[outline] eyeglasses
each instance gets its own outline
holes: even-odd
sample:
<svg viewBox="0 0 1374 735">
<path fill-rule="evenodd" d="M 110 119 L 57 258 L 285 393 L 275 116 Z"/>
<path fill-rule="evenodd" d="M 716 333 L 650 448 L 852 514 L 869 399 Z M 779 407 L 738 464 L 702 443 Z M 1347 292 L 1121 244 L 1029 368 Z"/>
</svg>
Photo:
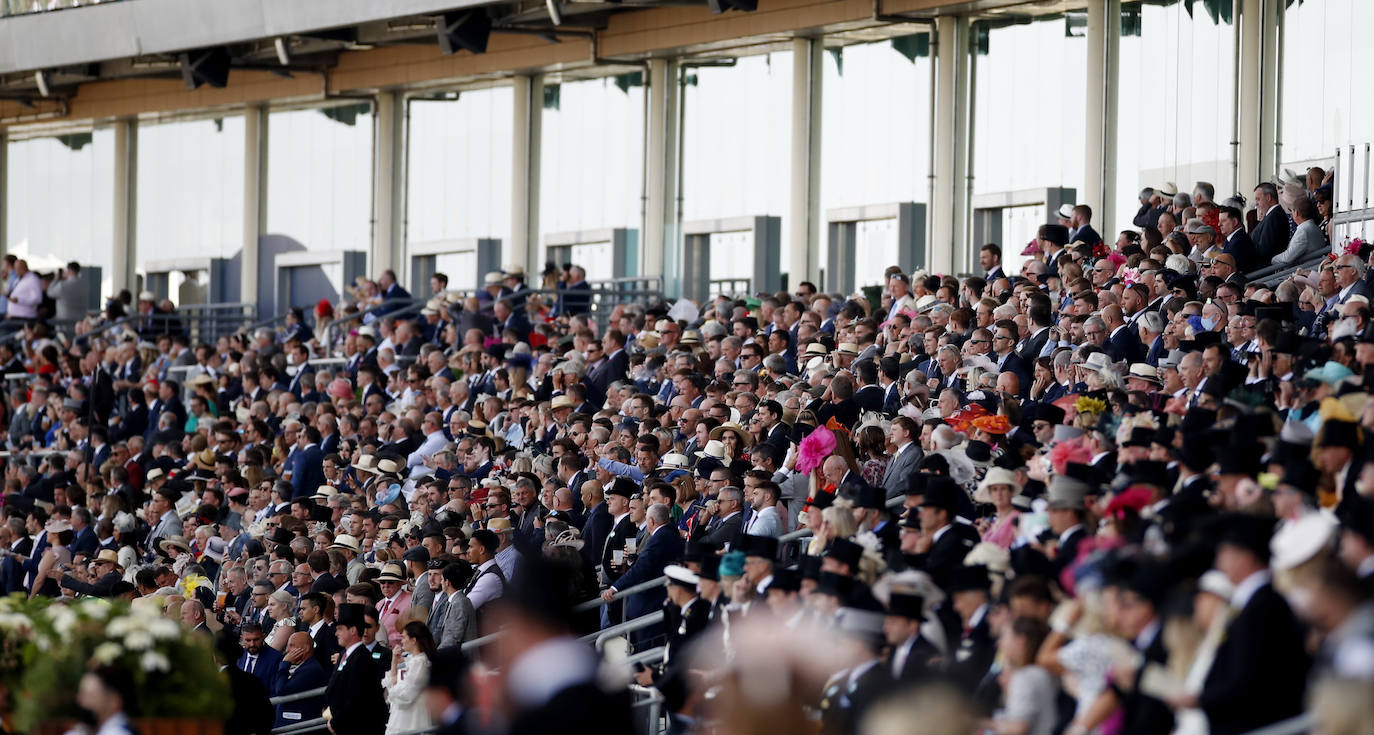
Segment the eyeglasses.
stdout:
<svg viewBox="0 0 1374 735">
<path fill-rule="evenodd" d="M 1354 269 L 1355 266 L 1348 264 L 1342 264 L 1335 266 L 1335 270 L 1348 269 Z"/>
</svg>

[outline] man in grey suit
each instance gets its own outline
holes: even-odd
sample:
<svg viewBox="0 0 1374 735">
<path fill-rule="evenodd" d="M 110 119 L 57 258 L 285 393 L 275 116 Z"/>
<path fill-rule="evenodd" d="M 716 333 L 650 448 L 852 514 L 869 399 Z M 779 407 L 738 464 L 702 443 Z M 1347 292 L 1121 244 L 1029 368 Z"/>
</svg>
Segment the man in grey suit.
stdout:
<svg viewBox="0 0 1374 735">
<path fill-rule="evenodd" d="M 472 603 L 462 591 L 472 574 L 472 566 L 465 562 L 453 562 L 444 566 L 439 574 L 442 584 L 441 591 L 435 591 L 436 602 L 430 613 L 428 624 L 439 649 L 452 648 L 477 637 L 477 619 Z"/>
<path fill-rule="evenodd" d="M 1299 224 L 1289 241 L 1286 249 L 1274 256 L 1272 264 L 1295 265 L 1329 251 L 1329 246 L 1316 220 L 1319 215 L 1313 202 L 1305 196 L 1295 202 L 1292 209 L 1293 220 Z"/>
<path fill-rule="evenodd" d="M 754 512 L 744 525 L 745 533 L 749 535 L 775 537 L 782 535 L 784 528 L 776 507 L 779 499 L 780 489 L 778 485 L 770 481 L 761 481 L 752 490 L 751 506 Z"/>
<path fill-rule="evenodd" d="M 727 486 L 720 491 L 714 504 L 709 502 L 698 515 L 701 520 L 697 527 L 698 540 L 712 544 L 717 548 L 725 548 L 726 544 L 736 544 L 741 533 L 744 517 L 743 493 L 738 487 Z M 707 518 L 700 518 L 703 513 Z"/>
<path fill-rule="evenodd" d="M 889 432 L 889 441 L 895 448 L 895 452 L 885 471 L 882 481 L 886 499 L 902 496 L 906 491 L 909 476 L 915 472 L 918 464 L 923 456 L 923 452 L 916 440 L 919 436 L 920 429 L 914 420 L 905 416 L 898 416 L 893 419 Z"/>
<path fill-rule="evenodd" d="M 55 301 L 55 317 L 60 320 L 75 321 L 85 316 L 85 311 L 90 305 L 90 289 L 86 280 L 81 275 L 81 265 L 74 260 L 58 273 L 47 289 L 47 295 Z"/>
</svg>

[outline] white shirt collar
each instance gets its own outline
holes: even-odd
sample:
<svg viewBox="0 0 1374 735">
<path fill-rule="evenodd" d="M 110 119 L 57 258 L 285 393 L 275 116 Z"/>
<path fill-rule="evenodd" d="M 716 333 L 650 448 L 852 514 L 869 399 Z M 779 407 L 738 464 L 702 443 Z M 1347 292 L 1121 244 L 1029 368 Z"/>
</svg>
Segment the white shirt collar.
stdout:
<svg viewBox="0 0 1374 735">
<path fill-rule="evenodd" d="M 1271 581 L 1272 575 L 1268 569 L 1262 569 L 1253 573 L 1237 584 L 1231 600 L 1232 608 L 1238 611 L 1245 607 L 1256 592 Z"/>
</svg>

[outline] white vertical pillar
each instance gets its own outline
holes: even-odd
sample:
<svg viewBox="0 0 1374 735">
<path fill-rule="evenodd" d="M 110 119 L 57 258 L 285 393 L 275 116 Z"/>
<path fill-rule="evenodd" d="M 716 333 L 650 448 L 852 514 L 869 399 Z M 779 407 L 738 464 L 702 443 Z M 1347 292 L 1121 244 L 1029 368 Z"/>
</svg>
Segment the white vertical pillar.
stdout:
<svg viewBox="0 0 1374 735">
<path fill-rule="evenodd" d="M 405 164 L 404 95 L 393 91 L 378 93 L 376 99 L 374 150 L 374 219 L 371 269 L 374 274 L 384 269 L 393 269 L 401 283 L 406 283 L 403 235 L 404 209 L 404 168 Z"/>
<path fill-rule="evenodd" d="M 263 106 L 249 106 L 245 111 L 242 235 L 240 266 L 240 302 L 257 304 L 259 296 L 259 270 L 260 238 L 266 230 L 267 199 L 268 191 L 267 178 L 268 168 L 267 164 L 269 121 L 267 108 Z"/>
<path fill-rule="evenodd" d="M 1108 236 L 1115 231 L 1114 215 L 1117 171 L 1117 106 L 1120 33 L 1120 0 L 1090 0 L 1088 8 L 1086 81 L 1085 86 L 1085 125 L 1084 190 L 1078 200 L 1092 208 L 1098 230 Z"/>
<path fill-rule="evenodd" d="M 0 256 L 8 252 L 8 212 L 7 207 L 8 185 L 8 136 L 4 130 L 0 128 Z"/>
<path fill-rule="evenodd" d="M 967 224 L 969 215 L 968 156 L 970 138 L 969 19 L 962 16 L 941 16 L 936 19 L 935 40 L 937 47 L 936 54 L 935 118 L 932 122 L 932 133 L 935 137 L 934 199 L 931 203 L 931 237 L 926 264 L 932 272 L 948 274 L 955 270 L 956 264 L 967 259 Z"/>
<path fill-rule="evenodd" d="M 647 98 L 644 172 L 645 170 L 644 216 L 640 274 L 646 277 L 665 277 L 668 248 L 679 248 L 676 200 L 678 180 L 677 169 L 679 106 L 680 102 L 679 67 L 675 60 L 656 58 L 650 60 Z"/>
<path fill-rule="evenodd" d="M 1238 189 L 1248 198 L 1255 185 L 1277 172 L 1278 164 L 1275 153 L 1279 110 L 1278 90 L 1279 78 L 1279 25 L 1283 13 L 1281 0 L 1234 0 L 1235 21 L 1239 26 L 1239 63 L 1235 112 L 1237 137 L 1236 176 Z"/>
<path fill-rule="evenodd" d="M 790 231 L 787 264 L 790 290 L 794 290 L 803 280 L 819 281 L 819 256 L 822 225 L 820 211 L 821 115 L 823 68 L 822 64 L 823 44 L 819 39 L 796 38 L 792 40 L 793 70 L 791 152 L 791 192 L 789 214 Z"/>
<path fill-rule="evenodd" d="M 137 291 L 139 287 L 136 272 L 137 254 L 136 231 L 137 185 L 137 144 L 138 124 L 135 119 L 121 119 L 114 122 L 113 243 L 113 251 L 111 273 L 112 289 L 116 293 L 122 289 Z"/>
<path fill-rule="evenodd" d="M 542 134 L 543 78 L 539 75 L 516 75 L 514 79 L 512 184 L 510 236 L 503 247 L 503 265 L 507 263 L 522 265 L 528 274 L 539 270 L 539 233 L 540 139 Z M 479 283 L 483 274 L 478 274 Z"/>
</svg>

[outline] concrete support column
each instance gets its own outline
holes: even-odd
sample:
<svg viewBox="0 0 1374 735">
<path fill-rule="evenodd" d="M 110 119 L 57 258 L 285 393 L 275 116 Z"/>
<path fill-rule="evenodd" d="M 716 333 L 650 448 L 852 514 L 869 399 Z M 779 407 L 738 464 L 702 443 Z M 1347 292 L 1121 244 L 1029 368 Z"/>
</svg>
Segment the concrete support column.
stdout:
<svg viewBox="0 0 1374 735">
<path fill-rule="evenodd" d="M 1253 186 L 1277 173 L 1279 162 L 1277 152 L 1279 117 L 1279 77 L 1282 7 L 1282 0 L 1235 0 L 1234 9 L 1238 27 L 1237 40 L 1239 45 L 1236 104 L 1236 155 L 1235 166 L 1236 188 L 1249 199 Z"/>
<path fill-rule="evenodd" d="M 374 188 L 371 272 L 375 275 L 385 269 L 391 269 L 396 272 L 399 282 L 406 283 L 403 231 L 405 199 L 405 102 L 403 94 L 396 92 L 380 92 L 376 98 L 374 152 Z"/>
<path fill-rule="evenodd" d="M 8 223 L 7 196 L 9 183 L 8 178 L 8 137 L 4 130 L 0 128 L 0 256 L 8 252 Z"/>
<path fill-rule="evenodd" d="M 123 289 L 138 291 L 136 268 L 137 258 L 136 226 L 137 194 L 137 144 L 138 124 L 135 119 L 121 119 L 114 122 L 113 243 L 113 251 L 111 272 L 112 290 L 116 293 Z"/>
<path fill-rule="evenodd" d="M 788 289 L 794 291 L 803 280 L 819 282 L 820 243 L 822 228 L 820 209 L 820 188 L 823 57 L 823 45 L 820 39 L 797 38 L 792 40 L 793 68 L 791 151 L 791 192 L 789 212 L 789 238 L 787 259 Z"/>
<path fill-rule="evenodd" d="M 263 106 L 250 106 L 245 111 L 242 242 L 241 247 L 239 300 L 244 303 L 257 304 L 259 300 L 260 238 L 267 230 L 268 170 L 267 162 L 269 125 L 268 109 Z"/>
<path fill-rule="evenodd" d="M 541 75 L 518 75 L 513 78 L 514 96 L 512 128 L 513 138 L 511 221 L 510 235 L 503 248 L 503 263 L 520 264 L 529 274 L 543 269 L 539 261 L 539 231 L 540 141 L 542 133 L 543 79 Z M 482 275 L 478 274 L 479 284 Z"/>
<path fill-rule="evenodd" d="M 968 258 L 968 222 L 969 218 L 968 155 L 971 144 L 970 93 L 969 19 L 961 16 L 941 16 L 936 19 L 935 35 L 936 53 L 935 109 L 931 135 L 935 135 L 934 199 L 931 203 L 931 238 L 926 262 L 931 272 L 948 274 Z"/>
<path fill-rule="evenodd" d="M 1085 153 L 1084 190 L 1079 202 L 1089 205 L 1094 212 L 1096 229 L 1107 234 L 1117 231 L 1114 217 L 1116 201 L 1118 116 L 1117 111 L 1120 33 L 1120 0 L 1091 0 L 1088 5 L 1087 54 L 1085 90 Z"/>
<path fill-rule="evenodd" d="M 650 60 L 647 96 L 644 174 L 645 178 L 643 236 L 640 263 L 640 275 L 651 277 L 666 277 L 665 265 L 668 261 L 667 250 L 680 248 L 677 213 L 679 110 L 680 101 L 679 66 L 675 60 L 656 58 Z"/>
</svg>

